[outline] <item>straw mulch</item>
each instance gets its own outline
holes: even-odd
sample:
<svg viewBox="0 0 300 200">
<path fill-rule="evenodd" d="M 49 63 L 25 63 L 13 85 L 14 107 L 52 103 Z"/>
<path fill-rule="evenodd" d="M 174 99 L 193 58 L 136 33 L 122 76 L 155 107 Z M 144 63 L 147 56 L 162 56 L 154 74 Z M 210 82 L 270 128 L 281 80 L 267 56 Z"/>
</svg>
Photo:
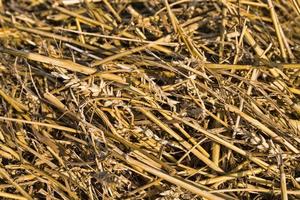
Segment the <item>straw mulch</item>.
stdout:
<svg viewBox="0 0 300 200">
<path fill-rule="evenodd" d="M 300 100 L 300 42 L 300 10 L 297 1 L 273 0 L 222 0 L 218 1 L 190 0 L 98 0 L 0 0 L 0 161 L 0 199 L 187 199 L 300 199 Z"/>
</svg>

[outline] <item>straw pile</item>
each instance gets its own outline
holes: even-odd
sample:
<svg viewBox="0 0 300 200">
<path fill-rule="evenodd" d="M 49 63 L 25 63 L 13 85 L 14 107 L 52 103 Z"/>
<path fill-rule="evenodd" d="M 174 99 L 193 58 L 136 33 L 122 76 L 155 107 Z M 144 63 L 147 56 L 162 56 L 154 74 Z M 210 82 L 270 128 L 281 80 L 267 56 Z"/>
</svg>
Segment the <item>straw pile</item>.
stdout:
<svg viewBox="0 0 300 200">
<path fill-rule="evenodd" d="M 1 199 L 249 199 L 300 199 L 300 193 L 300 100 L 300 66 L 299 7 L 296 1 L 274 0 L 225 0 L 215 1 L 193 0 L 101 0 L 60 0 L 0 0 L 0 158 L 0 195 Z"/>
</svg>

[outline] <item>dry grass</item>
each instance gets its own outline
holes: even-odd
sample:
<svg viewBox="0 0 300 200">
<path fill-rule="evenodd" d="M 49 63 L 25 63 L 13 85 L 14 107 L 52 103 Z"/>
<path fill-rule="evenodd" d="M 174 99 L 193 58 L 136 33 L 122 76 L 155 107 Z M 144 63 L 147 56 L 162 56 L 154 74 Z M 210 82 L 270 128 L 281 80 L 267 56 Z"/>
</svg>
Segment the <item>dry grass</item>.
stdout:
<svg viewBox="0 0 300 200">
<path fill-rule="evenodd" d="M 101 0 L 60 0 L 0 0 L 0 199 L 159 199 L 300 199 L 300 67 L 299 6 L 297 0 L 290 1 L 258 0 L 249 1 L 239 0 L 202 1 L 194 0 Z"/>
</svg>

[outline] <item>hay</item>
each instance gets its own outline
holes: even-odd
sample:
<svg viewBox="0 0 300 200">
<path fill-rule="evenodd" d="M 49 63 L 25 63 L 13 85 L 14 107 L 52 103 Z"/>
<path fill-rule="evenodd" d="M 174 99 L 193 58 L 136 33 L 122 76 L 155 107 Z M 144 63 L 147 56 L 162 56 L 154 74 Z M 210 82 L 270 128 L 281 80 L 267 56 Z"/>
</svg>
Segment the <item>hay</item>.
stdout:
<svg viewBox="0 0 300 200">
<path fill-rule="evenodd" d="M 147 0 L 63 0 L 59 1 L 43 0 L 14 0 L 0 1 L 0 162 L 0 197 L 4 199 L 252 199 L 300 199 L 300 100 L 300 70 L 299 8 L 298 1 L 268 0 L 247 1 L 241 0 L 204 1 L 192 0 L 171 1 Z"/>
</svg>

